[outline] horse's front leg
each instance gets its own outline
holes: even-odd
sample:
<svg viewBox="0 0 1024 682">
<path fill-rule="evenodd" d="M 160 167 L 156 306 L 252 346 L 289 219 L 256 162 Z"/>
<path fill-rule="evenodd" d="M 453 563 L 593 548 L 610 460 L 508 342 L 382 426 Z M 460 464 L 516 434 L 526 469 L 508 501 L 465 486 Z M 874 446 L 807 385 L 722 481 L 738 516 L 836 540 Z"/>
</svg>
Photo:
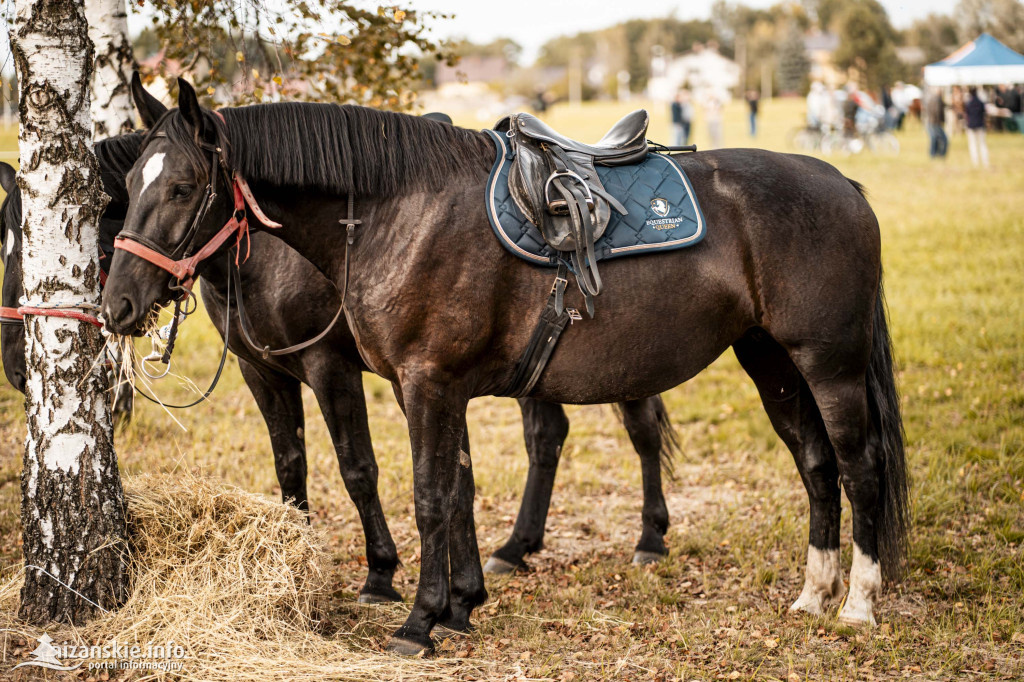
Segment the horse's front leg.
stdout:
<svg viewBox="0 0 1024 682">
<path fill-rule="evenodd" d="M 387 646 L 389 651 L 406 655 L 418 655 L 432 652 L 431 630 L 448 612 L 451 597 L 449 535 L 458 504 L 466 502 L 466 496 L 460 494 L 460 458 L 468 399 L 459 387 L 420 376 L 401 380 L 401 400 L 406 411 L 413 457 L 415 508 L 417 526 L 421 541 L 421 569 L 419 583 L 412 609 L 406 621 L 393 635 Z M 459 511 L 463 518 L 472 518 L 471 512 Z"/>
<path fill-rule="evenodd" d="M 452 515 L 452 523 L 449 530 L 451 579 L 451 595 L 449 607 L 434 629 L 434 635 L 444 637 L 472 631 L 470 617 L 473 609 L 486 601 L 487 597 L 476 534 L 475 521 L 473 514 L 475 488 L 467 427 L 463 424 L 464 433 L 462 449 L 459 456 L 458 489 L 459 498 Z"/>
</svg>

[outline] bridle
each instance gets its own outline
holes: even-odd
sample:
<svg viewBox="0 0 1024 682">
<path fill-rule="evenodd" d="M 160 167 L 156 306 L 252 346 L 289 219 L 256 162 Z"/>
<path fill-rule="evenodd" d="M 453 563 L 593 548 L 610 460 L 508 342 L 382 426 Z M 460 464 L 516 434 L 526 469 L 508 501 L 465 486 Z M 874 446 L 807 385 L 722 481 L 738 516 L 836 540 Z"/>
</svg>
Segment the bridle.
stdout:
<svg viewBox="0 0 1024 682">
<path fill-rule="evenodd" d="M 189 229 L 179 245 L 171 254 L 148 238 L 135 232 L 123 230 L 115 239 L 114 248 L 127 251 L 168 272 L 176 281 L 169 283 L 169 289 L 183 293 L 175 302 L 175 312 L 170 326 L 168 343 L 160 359 L 165 364 L 169 362 L 180 320 L 195 311 L 195 306 L 179 315 L 182 302 L 195 295 L 191 292 L 195 272 L 199 264 L 217 252 L 225 242 L 234 236 L 236 252 L 234 266 L 235 293 L 240 325 L 245 341 L 264 358 L 289 354 L 305 349 L 326 337 L 340 318 L 344 309 L 347 290 L 350 248 L 346 250 L 345 269 L 345 288 L 338 311 L 325 329 L 310 339 L 284 348 L 272 349 L 255 341 L 249 330 L 242 295 L 239 266 L 240 244 L 244 237 L 247 241 L 246 260 L 251 246 L 248 229 L 247 208 L 252 211 L 261 224 L 269 228 L 280 228 L 281 224 L 269 219 L 259 206 L 246 180 L 237 172 L 231 170 L 223 148 L 199 139 L 198 134 L 195 142 L 202 149 L 210 153 L 210 172 L 203 199 Z M 217 177 L 222 174 L 232 187 L 234 205 L 231 217 L 213 237 L 195 252 L 190 254 L 192 242 L 205 216 L 217 195 Z M 354 239 L 354 228 L 362 222 L 354 217 L 354 197 L 350 194 L 348 200 L 348 214 L 345 220 L 339 221 L 347 227 L 347 241 L 350 246 Z M 163 131 L 155 131 L 152 137 L 167 137 Z M 226 121 L 220 112 L 214 112 L 225 125 Z M 230 285 L 227 304 L 230 311 Z M 175 256 L 180 252 L 185 252 L 179 259 Z M 225 353 L 227 348 L 227 339 L 225 335 Z"/>
<path fill-rule="evenodd" d="M 168 252 L 161 246 L 143 235 L 124 229 L 115 239 L 114 248 L 129 252 L 168 272 L 176 280 L 168 287 L 173 291 L 182 291 L 182 297 L 190 296 L 196 270 L 199 264 L 217 252 L 228 239 L 235 235 L 235 246 L 239 246 L 243 238 L 248 238 L 247 206 L 263 225 L 269 228 L 280 228 L 281 224 L 269 219 L 258 205 L 246 180 L 237 173 L 230 170 L 222 147 L 197 139 L 197 144 L 210 154 L 210 172 L 202 201 L 185 236 L 173 252 Z M 217 179 L 222 173 L 232 188 L 234 205 L 232 216 L 217 233 L 194 253 L 190 253 L 196 233 L 217 196 Z M 166 137 L 166 133 L 157 130 L 152 137 Z"/>
</svg>

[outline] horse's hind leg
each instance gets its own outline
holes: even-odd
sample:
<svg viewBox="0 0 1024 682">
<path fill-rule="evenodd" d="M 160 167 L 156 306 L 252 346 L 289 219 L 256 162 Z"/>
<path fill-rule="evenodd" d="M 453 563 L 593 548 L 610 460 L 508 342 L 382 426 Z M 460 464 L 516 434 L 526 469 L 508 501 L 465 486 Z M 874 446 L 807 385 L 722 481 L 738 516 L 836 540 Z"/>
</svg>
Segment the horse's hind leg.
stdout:
<svg viewBox="0 0 1024 682">
<path fill-rule="evenodd" d="M 843 588 L 840 560 L 840 497 L 838 464 L 819 410 L 806 383 L 784 349 L 761 329 L 750 332 L 734 344 L 736 356 L 757 387 L 764 407 L 775 430 L 791 452 L 808 495 L 810 508 L 809 537 L 804 588 L 790 610 L 821 615 L 828 603 L 839 596 Z"/>
<path fill-rule="evenodd" d="M 883 499 L 882 456 L 878 434 L 871 424 L 864 367 L 851 362 L 845 368 L 843 359 L 859 356 L 848 349 L 833 348 L 826 351 L 791 352 L 791 356 L 803 375 L 819 409 L 832 446 L 836 454 L 842 483 L 852 508 L 853 534 L 853 560 L 850 575 L 849 592 L 839 615 L 840 622 L 874 625 L 873 604 L 881 590 L 882 581 L 876 520 L 881 516 Z"/>
<path fill-rule="evenodd" d="M 656 563 L 669 553 L 663 540 L 669 526 L 669 515 L 663 493 L 661 473 L 663 453 L 670 453 L 671 432 L 663 433 L 663 429 L 670 429 L 666 410 L 660 395 L 644 399 L 620 403 L 623 422 L 633 445 L 640 458 L 642 471 L 643 490 L 642 533 L 634 553 L 633 564 Z"/>
<path fill-rule="evenodd" d="M 529 460 L 527 481 L 519 511 L 512 534 L 508 541 L 491 556 L 483 570 L 488 573 L 508 573 L 525 566 L 524 555 L 542 549 L 545 525 L 555 478 L 562 448 L 569 429 L 569 423 L 561 404 L 522 398 L 519 402 L 522 413 L 524 433 Z"/>
<path fill-rule="evenodd" d="M 306 453 L 303 436 L 304 416 L 299 382 L 291 377 L 274 372 L 265 371 L 240 358 L 239 367 L 244 380 L 257 403 L 268 429 L 274 457 L 275 468 L 283 501 L 290 501 L 303 511 L 308 510 L 307 486 L 306 481 L 307 470 Z"/>
</svg>

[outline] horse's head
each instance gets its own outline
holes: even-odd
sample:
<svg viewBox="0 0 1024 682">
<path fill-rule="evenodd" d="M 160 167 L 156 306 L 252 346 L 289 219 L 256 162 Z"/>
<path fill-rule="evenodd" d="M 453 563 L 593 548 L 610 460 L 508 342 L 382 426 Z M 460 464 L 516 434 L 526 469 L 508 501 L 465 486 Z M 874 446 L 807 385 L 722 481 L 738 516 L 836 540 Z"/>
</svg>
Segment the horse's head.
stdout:
<svg viewBox="0 0 1024 682">
<path fill-rule="evenodd" d="M 0 209 L 0 241 L 2 245 L 2 258 L 4 267 L 1 305 L 10 308 L 17 308 L 23 292 L 21 262 L 22 241 L 20 192 L 15 181 L 15 170 L 8 164 L 0 162 L 0 183 L 7 195 Z M 22 322 L 12 319 L 4 319 L 0 331 L 0 344 L 5 374 L 9 382 L 19 391 L 25 392 L 26 370 L 24 328 Z"/>
<path fill-rule="evenodd" d="M 169 274 L 168 263 L 203 254 L 204 248 L 230 218 L 234 208 L 232 188 L 227 168 L 229 150 L 224 125 L 216 114 L 200 106 L 193 87 L 179 78 L 178 108 L 156 115 L 161 105 L 145 91 L 137 77 L 132 82 L 133 96 L 144 122 L 150 131 L 143 142 L 140 155 L 126 178 L 129 204 L 121 234 L 117 242 L 102 300 L 102 310 L 108 330 L 123 334 L 135 333 L 144 323 L 154 305 L 164 304 L 182 295 L 181 285 L 202 271 L 203 261 L 196 262 L 194 272 Z M 228 248 L 230 240 L 216 250 Z"/>
</svg>

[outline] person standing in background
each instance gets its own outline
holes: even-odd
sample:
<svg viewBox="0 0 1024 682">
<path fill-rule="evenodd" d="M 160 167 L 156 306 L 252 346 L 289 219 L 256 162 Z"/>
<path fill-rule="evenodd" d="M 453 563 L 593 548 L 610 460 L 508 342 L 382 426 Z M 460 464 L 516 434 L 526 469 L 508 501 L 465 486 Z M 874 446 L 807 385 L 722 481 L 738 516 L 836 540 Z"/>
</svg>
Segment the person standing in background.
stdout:
<svg viewBox="0 0 1024 682">
<path fill-rule="evenodd" d="M 746 98 L 749 108 L 749 129 L 751 138 L 756 138 L 757 130 L 757 120 L 759 105 L 759 93 L 756 89 L 747 90 Z"/>
<path fill-rule="evenodd" d="M 671 146 L 682 146 L 684 138 L 681 97 L 683 91 L 678 91 L 670 106 L 671 130 Z"/>
<path fill-rule="evenodd" d="M 684 146 L 689 144 L 689 140 L 693 111 L 689 91 L 684 89 L 679 91 L 671 105 L 672 141 L 672 146 Z"/>
<path fill-rule="evenodd" d="M 925 102 L 923 116 L 930 142 L 929 153 L 932 158 L 942 158 L 946 156 L 948 145 L 948 139 L 944 131 L 945 117 L 945 104 L 942 97 L 941 90 L 937 87 L 930 87 Z"/>
<path fill-rule="evenodd" d="M 704 114 L 710 140 L 710 147 L 714 150 L 723 146 L 722 100 L 714 92 L 708 92 L 703 100 Z"/>
<path fill-rule="evenodd" d="M 969 151 L 972 163 L 976 167 L 980 165 L 989 168 L 989 156 L 986 139 L 986 117 L 985 104 L 979 97 L 977 88 L 973 86 L 968 89 L 968 96 L 964 105 Z"/>
</svg>

